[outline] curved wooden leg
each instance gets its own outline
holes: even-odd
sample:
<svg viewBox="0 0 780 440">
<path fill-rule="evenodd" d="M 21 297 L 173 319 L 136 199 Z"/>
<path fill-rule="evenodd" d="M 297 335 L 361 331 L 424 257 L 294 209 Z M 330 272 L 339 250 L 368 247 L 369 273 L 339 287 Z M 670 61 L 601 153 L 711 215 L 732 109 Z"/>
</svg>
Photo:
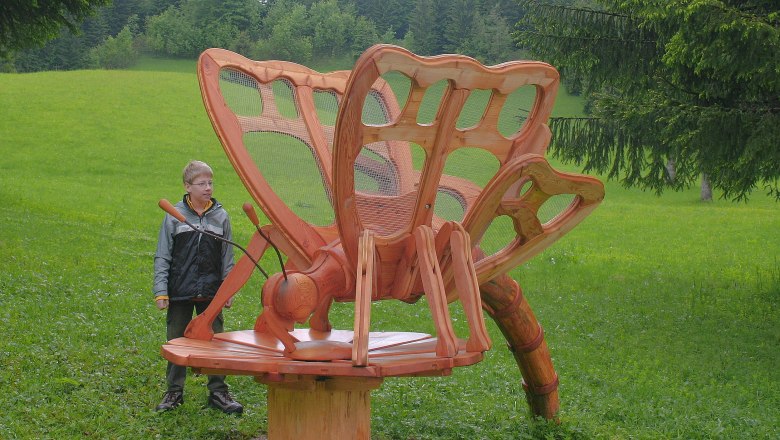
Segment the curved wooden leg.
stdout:
<svg viewBox="0 0 780 440">
<path fill-rule="evenodd" d="M 299 341 L 288 332 L 293 331 L 293 320 L 282 318 L 275 309 L 274 301 L 275 293 L 278 289 L 279 284 L 284 281 L 282 274 L 278 273 L 271 276 L 266 282 L 263 287 L 263 293 L 262 297 L 263 309 L 255 322 L 254 331 L 259 332 L 267 332 L 281 341 L 285 347 L 286 353 L 292 353 L 296 350 L 295 343 Z"/>
<path fill-rule="evenodd" d="M 477 279 L 472 256 L 470 240 L 468 235 L 458 223 L 451 235 L 451 250 L 452 266 L 455 282 L 469 327 L 470 334 L 466 346 L 467 352 L 483 352 L 489 350 L 492 345 L 486 329 L 482 310 L 482 306 Z"/>
<path fill-rule="evenodd" d="M 333 301 L 333 297 L 329 295 L 323 295 L 309 321 L 310 328 L 317 331 L 324 332 L 330 332 L 332 329 L 329 319 L 329 312 Z"/>
<path fill-rule="evenodd" d="M 554 419 L 559 408 L 558 380 L 542 330 L 516 282 L 505 274 L 480 286 L 483 301 L 489 310 L 492 317 L 506 338 L 510 349 L 520 369 L 528 403 L 533 414 L 549 419 Z"/>
<path fill-rule="evenodd" d="M 457 343 L 451 321 L 447 304 L 446 292 L 444 288 L 441 272 L 436 254 L 432 229 L 428 226 L 422 225 L 415 230 L 415 239 L 421 277 L 426 297 L 437 332 L 438 343 L 436 352 L 437 356 L 454 357 L 458 350 Z"/>
<path fill-rule="evenodd" d="M 211 340 L 213 336 L 212 324 L 230 298 L 240 289 L 244 286 L 251 276 L 255 268 L 254 263 L 244 254 L 236 264 L 218 290 L 215 296 L 205 311 L 193 319 L 185 330 L 184 337 L 203 340 Z M 256 231 L 246 249 L 257 262 L 268 248 L 268 242 Z"/>
</svg>

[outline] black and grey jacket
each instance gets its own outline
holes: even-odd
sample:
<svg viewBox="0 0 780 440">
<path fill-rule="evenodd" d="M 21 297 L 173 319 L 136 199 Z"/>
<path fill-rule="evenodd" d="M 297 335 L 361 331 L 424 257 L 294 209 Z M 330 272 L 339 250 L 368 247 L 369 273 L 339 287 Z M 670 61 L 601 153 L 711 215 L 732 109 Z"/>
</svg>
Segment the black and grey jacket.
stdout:
<svg viewBox="0 0 780 440">
<path fill-rule="evenodd" d="M 167 214 L 160 229 L 157 249 L 154 260 L 154 268 L 155 272 L 153 290 L 155 297 L 167 295 L 170 301 L 205 300 L 213 298 L 224 279 L 235 264 L 232 246 L 216 239 L 196 232 L 186 224 Z M 216 199 L 212 199 L 213 204 L 201 217 L 187 204 L 186 197 L 174 206 L 188 221 L 199 229 L 207 231 L 232 241 L 232 231 L 229 216 Z"/>
</svg>

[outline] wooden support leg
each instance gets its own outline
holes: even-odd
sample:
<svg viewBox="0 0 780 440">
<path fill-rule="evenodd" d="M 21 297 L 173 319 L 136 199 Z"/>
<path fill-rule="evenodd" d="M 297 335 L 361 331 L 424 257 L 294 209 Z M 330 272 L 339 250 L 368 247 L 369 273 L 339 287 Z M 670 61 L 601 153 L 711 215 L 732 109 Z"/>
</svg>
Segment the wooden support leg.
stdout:
<svg viewBox="0 0 780 440">
<path fill-rule="evenodd" d="M 373 234 L 369 230 L 365 230 L 359 242 L 359 258 L 357 265 L 354 325 L 354 333 L 352 353 L 352 361 L 354 366 L 368 366 L 368 345 L 370 325 L 370 317 L 373 288 L 375 251 Z"/>
<path fill-rule="evenodd" d="M 472 257 L 470 240 L 468 235 L 458 223 L 451 236 L 452 258 L 452 266 L 454 270 L 454 278 L 469 326 L 470 333 L 466 348 L 470 352 L 483 352 L 489 350 L 492 345 L 487 331 L 482 313 L 482 306 L 477 278 Z"/>
<path fill-rule="evenodd" d="M 447 300 L 440 269 L 435 251 L 433 233 L 429 226 L 421 225 L 415 231 L 415 238 L 421 277 L 426 296 L 437 333 L 438 342 L 436 352 L 437 356 L 454 357 L 458 350 L 456 338 L 452 325 L 447 304 Z"/>
<path fill-rule="evenodd" d="M 541 328 L 516 282 L 505 274 L 480 286 L 483 302 L 492 310 L 491 315 L 504 335 L 522 374 L 527 399 L 533 414 L 549 419 L 554 419 L 559 408 L 558 379 Z"/>
<path fill-rule="evenodd" d="M 381 386 L 382 378 L 365 378 L 333 377 L 315 380 L 314 376 L 302 376 L 297 379 L 280 382 L 261 381 L 268 385 L 267 403 L 268 413 L 268 440 L 297 440 L 302 439 L 335 440 L 347 439 L 370 440 L 370 391 Z"/>
</svg>

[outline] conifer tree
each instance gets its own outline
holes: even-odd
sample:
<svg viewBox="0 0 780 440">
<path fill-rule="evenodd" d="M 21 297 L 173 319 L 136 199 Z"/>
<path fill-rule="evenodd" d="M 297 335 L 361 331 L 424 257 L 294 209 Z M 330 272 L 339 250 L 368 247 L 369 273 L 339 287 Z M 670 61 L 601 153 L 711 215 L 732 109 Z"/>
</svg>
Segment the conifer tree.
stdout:
<svg viewBox="0 0 780 440">
<path fill-rule="evenodd" d="M 452 0 L 446 12 L 446 26 L 444 30 L 445 45 L 444 47 L 447 52 L 455 53 L 460 51 L 473 29 L 474 19 L 474 9 L 472 4 L 472 0 Z"/>
<path fill-rule="evenodd" d="M 0 10 L 0 58 L 8 56 L 14 52 L 22 49 L 40 46 L 59 35 L 61 28 L 65 28 L 72 33 L 77 33 L 79 29 L 79 23 L 94 12 L 96 8 L 109 3 L 110 0 L 52 0 L 43 2 L 22 2 L 18 1 L 4 2 Z"/>
<path fill-rule="evenodd" d="M 414 37 L 415 46 L 408 48 L 422 55 L 432 55 L 437 53 L 438 43 L 438 37 L 435 32 L 435 28 L 433 24 L 437 18 L 438 11 L 436 10 L 434 0 L 416 0 L 413 13 L 410 17 L 409 22 L 409 31 L 413 33 Z"/>
<path fill-rule="evenodd" d="M 552 151 L 561 157 L 584 165 L 586 171 L 605 172 L 612 178 L 620 178 L 626 186 L 637 186 L 661 193 L 666 187 L 683 188 L 694 184 L 702 174 L 728 199 L 745 199 L 758 187 L 780 201 L 780 2 L 764 0 L 649 0 L 593 0 L 594 9 L 543 2 L 522 0 L 521 5 L 526 11 L 515 36 L 519 44 L 559 68 L 565 80 L 580 84 L 589 99 L 590 116 L 584 119 L 557 118 L 550 121 L 554 135 Z M 671 160 L 674 165 L 674 180 L 666 169 Z"/>
</svg>

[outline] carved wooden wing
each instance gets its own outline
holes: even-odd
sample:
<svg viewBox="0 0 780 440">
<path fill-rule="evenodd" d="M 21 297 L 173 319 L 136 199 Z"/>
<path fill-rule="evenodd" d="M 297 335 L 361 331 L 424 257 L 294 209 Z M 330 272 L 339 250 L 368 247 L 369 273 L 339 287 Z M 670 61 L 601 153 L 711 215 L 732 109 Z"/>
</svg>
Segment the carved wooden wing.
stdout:
<svg viewBox="0 0 780 440">
<path fill-rule="evenodd" d="M 454 55 L 422 58 L 394 45 L 375 45 L 362 55 L 352 70 L 323 74 L 293 63 L 278 61 L 253 61 L 227 50 L 209 49 L 201 55 L 198 71 L 205 107 L 230 161 L 247 189 L 277 229 L 284 242 L 283 250 L 298 267 L 307 267 L 319 247 L 340 239 L 352 269 L 356 269 L 359 238 L 367 228 L 375 235 L 381 263 L 377 277 L 383 280 L 379 294 L 390 288 L 411 231 L 423 223 L 437 228 L 446 221 L 460 221 L 479 248 L 477 270 L 482 283 L 532 257 L 581 221 L 603 198 L 603 187 L 597 179 L 554 171 L 542 156 L 550 141 L 548 120 L 558 87 L 558 71 L 543 62 L 514 61 L 487 68 L 469 57 Z"/>
<path fill-rule="evenodd" d="M 420 224 L 436 226 L 448 220 L 461 222 L 484 254 L 476 267 L 481 283 L 505 272 L 540 251 L 580 222 L 603 198 L 603 186 L 597 179 L 554 171 L 543 157 L 551 138 L 547 124 L 560 80 L 556 69 L 542 62 L 514 61 L 487 68 L 470 57 L 455 55 L 421 57 L 397 46 L 377 45 L 367 50 L 357 61 L 347 83 L 336 126 L 333 157 L 334 174 L 333 189 L 336 219 L 345 252 L 353 265 L 357 258 L 358 239 L 366 228 L 375 234 L 383 266 L 393 268 L 393 262 L 403 259 L 403 239 Z M 400 167 L 390 157 L 409 154 L 413 166 Z M 391 272 L 380 275 L 385 279 L 394 277 Z"/>
<path fill-rule="evenodd" d="M 350 71 L 340 71 L 323 74 L 294 63 L 281 61 L 254 61 L 224 49 L 208 49 L 201 56 L 197 67 L 203 100 L 209 117 L 230 161 L 250 194 L 279 232 L 282 249 L 298 267 L 308 267 L 316 250 L 339 237 L 334 222 L 332 183 L 334 179 L 332 161 L 332 149 L 336 118 Z M 392 163 L 392 171 L 383 172 L 389 175 L 408 172 L 412 164 L 407 150 L 395 148 L 383 158 Z M 382 97 L 382 111 L 397 115 L 398 109 L 388 86 L 380 80 L 376 85 L 375 96 Z M 399 179 L 391 178 L 378 183 L 386 189 L 398 184 Z M 363 160 L 358 165 L 367 169 L 378 166 L 375 160 Z M 378 107 L 366 111 L 378 111 Z"/>
<path fill-rule="evenodd" d="M 224 49 L 208 49 L 199 58 L 198 74 L 205 107 L 230 161 L 250 194 L 289 244 L 284 250 L 295 264 L 306 268 L 310 263 L 315 251 L 334 237 L 331 184 L 332 180 L 331 149 L 336 116 L 348 73 L 343 71 L 323 74 L 293 63 L 280 61 L 253 61 Z"/>
</svg>

